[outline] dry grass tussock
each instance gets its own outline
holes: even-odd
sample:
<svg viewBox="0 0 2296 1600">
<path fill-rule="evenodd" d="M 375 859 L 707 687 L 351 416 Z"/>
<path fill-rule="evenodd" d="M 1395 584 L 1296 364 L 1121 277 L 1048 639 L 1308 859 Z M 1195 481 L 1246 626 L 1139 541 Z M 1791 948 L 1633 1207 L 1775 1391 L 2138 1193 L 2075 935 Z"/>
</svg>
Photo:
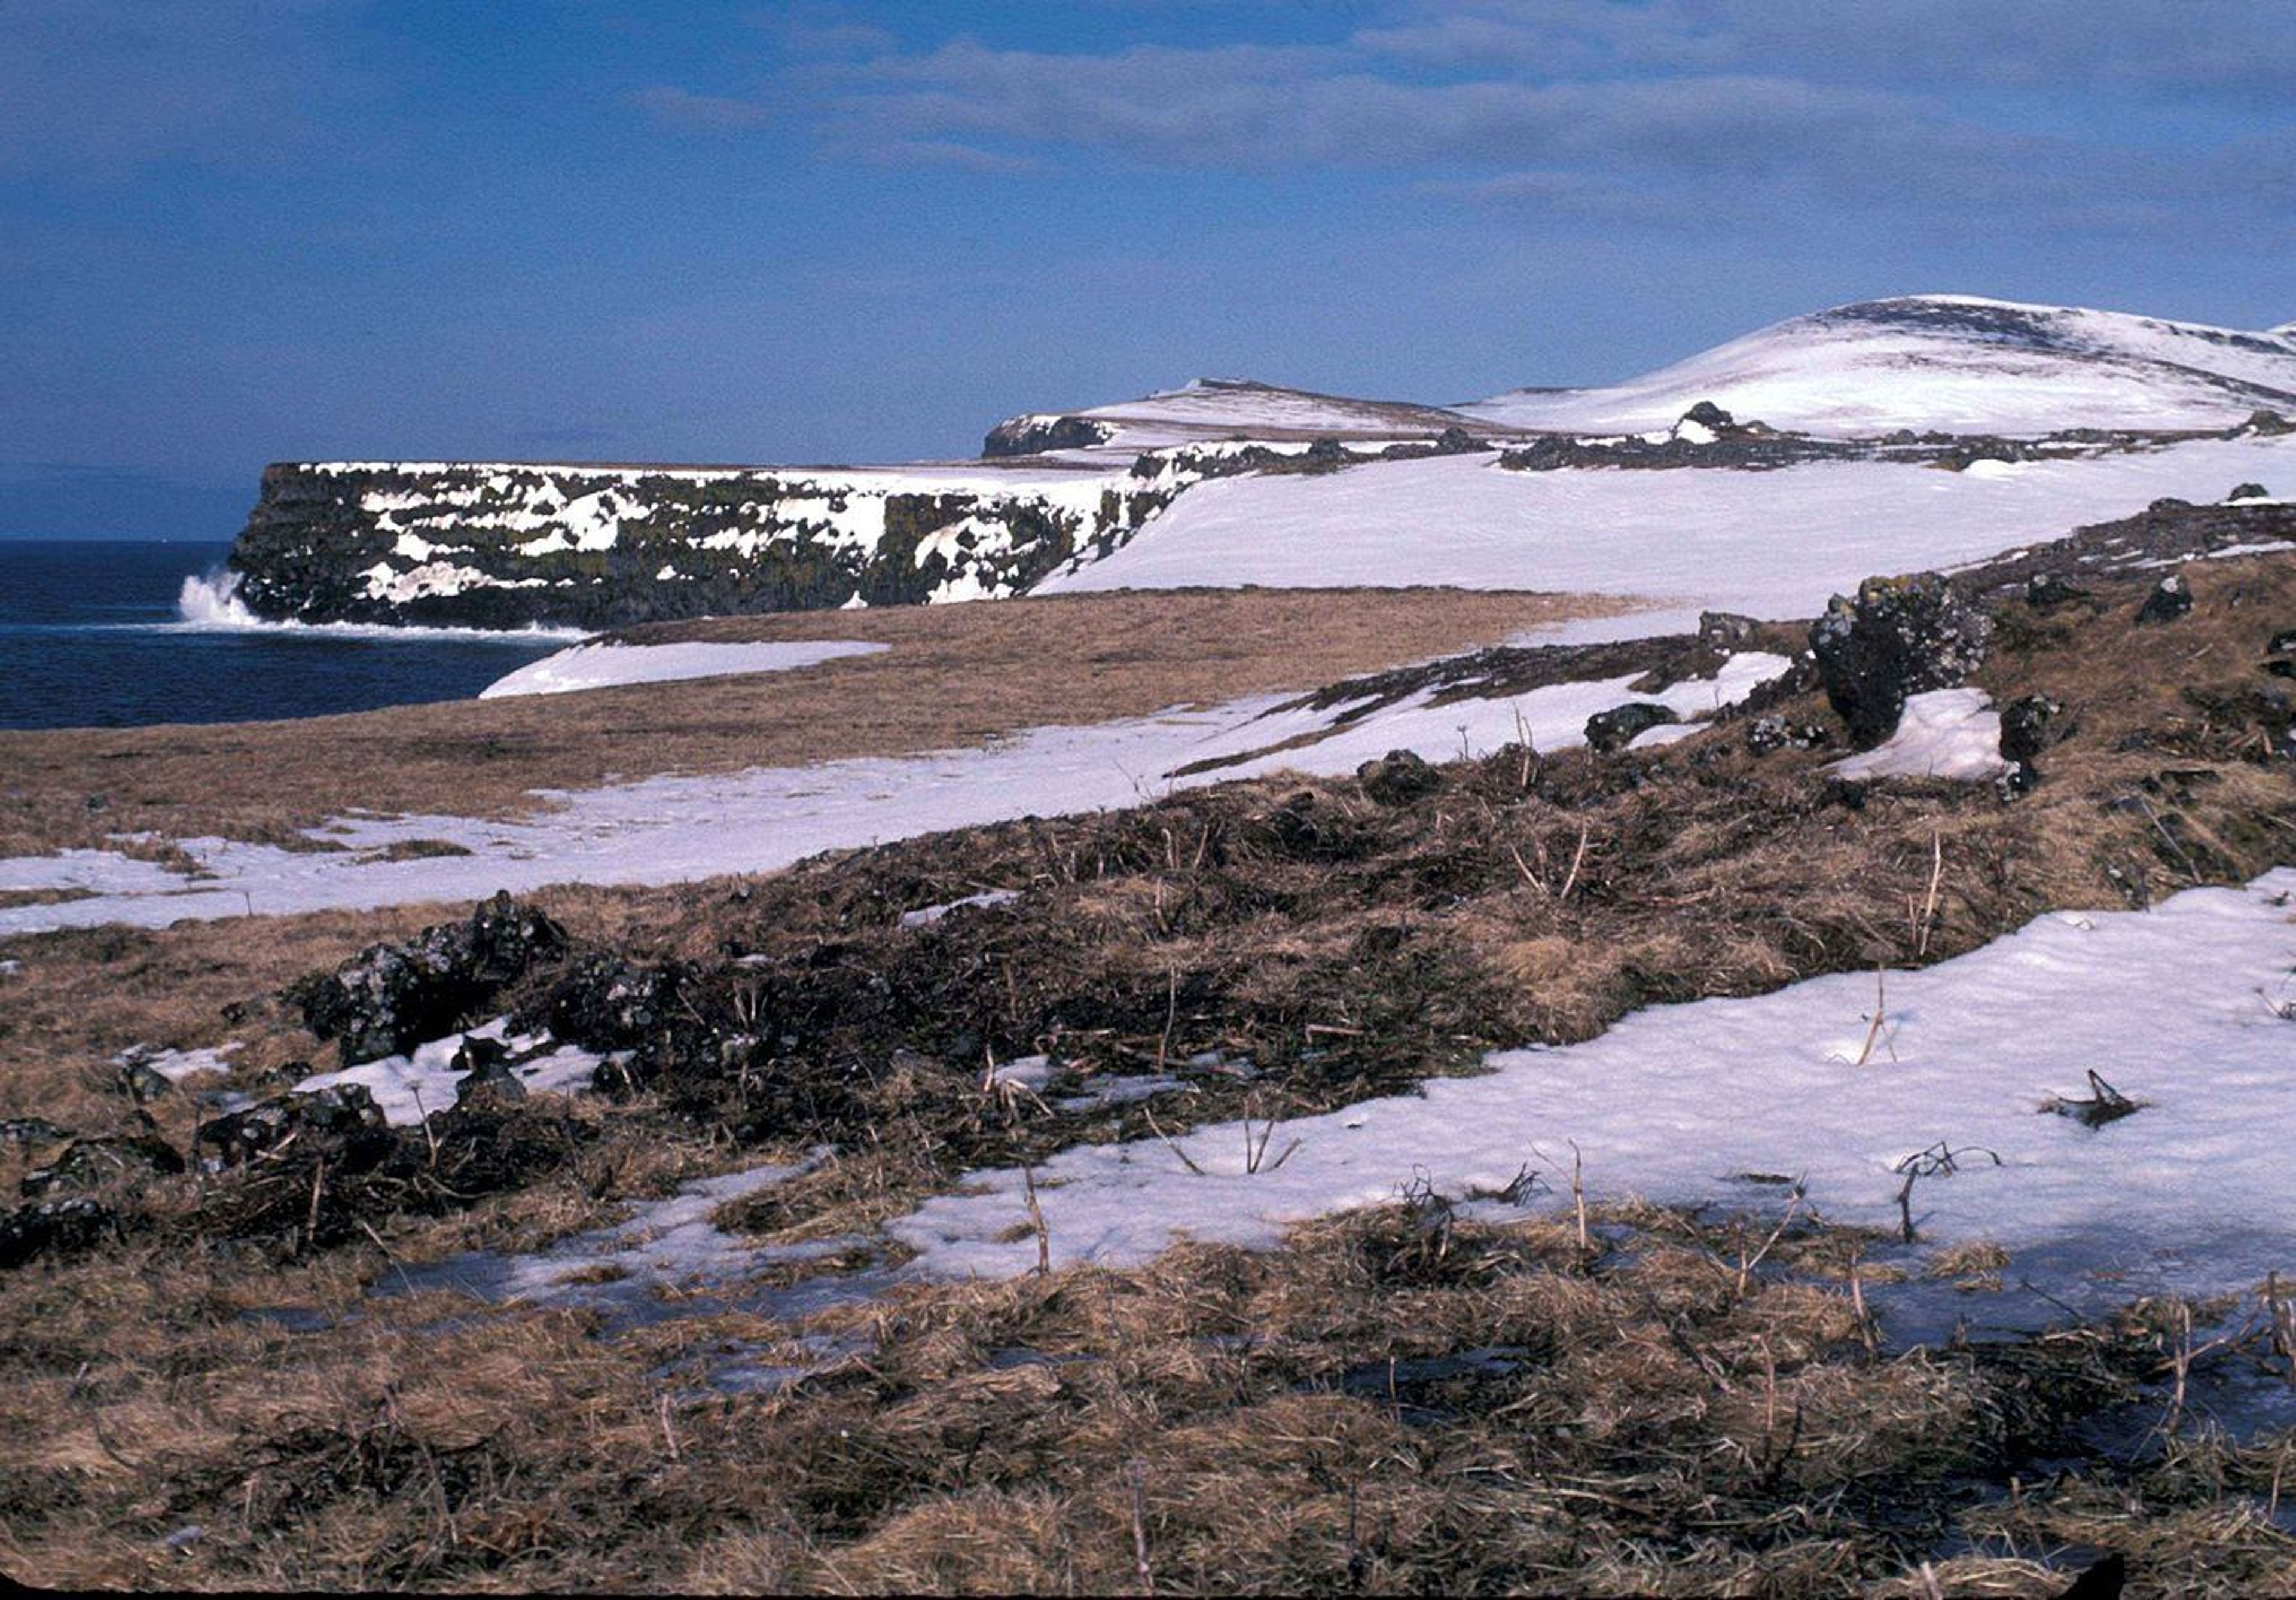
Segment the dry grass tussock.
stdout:
<svg viewBox="0 0 2296 1600">
<path fill-rule="evenodd" d="M 1336 677 L 1487 644 L 1544 624 L 1634 608 L 1611 597 L 1426 589 L 1258 590 L 1066 596 L 956 606 L 723 619 L 632 631 L 631 640 L 859 640 L 889 644 L 889 651 L 791 672 L 496 701 L 451 702 L 284 723 L 0 734 L 0 857 L 112 846 L 107 835 L 151 831 L 170 839 L 218 835 L 299 848 L 329 848 L 299 833 L 357 807 L 377 812 L 504 816 L 534 808 L 533 789 L 580 789 L 667 772 L 706 773 L 968 746 L 1028 726 L 1086 724 L 1271 691 L 1310 689 Z"/>
<path fill-rule="evenodd" d="M 14 1333 L 0 1422 L 19 1446 L 1 1465 L 0 1568 L 56 1586 L 998 1592 L 1923 1593 L 1925 1560 L 1953 1593 L 2053 1595 L 2088 1551 L 2124 1552 L 2137 1595 L 2285 1593 L 2296 1552 L 2267 1509 L 2296 1448 L 2285 1438 L 2240 1448 L 2189 1427 L 2136 1461 L 2112 1459 L 2082 1442 L 2099 1415 L 2144 1408 L 2162 1350 L 2163 1309 L 2024 1345 L 1870 1355 L 1840 1273 L 1857 1241 L 1819 1226 L 1791 1228 L 1751 1278 L 1736 1268 L 1757 1232 L 1647 1210 L 1595 1214 L 1591 1251 L 1567 1223 L 1464 1223 L 1425 1199 L 1308 1227 L 1276 1252 L 1186 1246 L 1129 1272 L 1083 1268 L 1008 1284 L 924 1286 L 815 1321 L 813 1332 L 867 1335 L 874 1345 L 775 1393 L 715 1392 L 697 1381 L 711 1351 L 743 1344 L 794 1359 L 790 1329 L 730 1314 L 603 1341 L 563 1311 L 443 1316 L 439 1297 L 362 1301 L 340 1258 L 251 1280 L 223 1256 L 123 1255 L 0 1281 L 0 1317 Z M 334 1314 L 325 1326 L 295 1333 L 250 1310 L 284 1301 Z"/>
</svg>

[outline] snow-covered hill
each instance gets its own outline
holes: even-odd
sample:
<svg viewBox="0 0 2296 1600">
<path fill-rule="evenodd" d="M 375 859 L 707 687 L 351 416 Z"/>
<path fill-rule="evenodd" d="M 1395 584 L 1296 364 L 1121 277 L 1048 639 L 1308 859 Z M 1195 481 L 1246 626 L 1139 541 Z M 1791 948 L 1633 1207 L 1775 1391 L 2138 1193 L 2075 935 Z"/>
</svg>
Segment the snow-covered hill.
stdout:
<svg viewBox="0 0 2296 1600">
<path fill-rule="evenodd" d="M 1981 458 L 1961 472 L 1886 459 L 1817 463 L 1762 472 L 1710 467 L 1652 472 L 1581 466 L 1546 471 L 1509 471 L 1488 453 L 1367 463 L 1319 476 L 1245 474 L 1195 486 L 1110 554 L 1062 564 L 1036 586 L 1043 593 L 1252 585 L 1298 587 L 1424 584 L 1631 595 L 1773 617 L 1808 615 L 1865 576 L 1966 562 L 2140 510 L 2163 496 L 2211 505 L 2247 483 L 2284 496 L 2296 489 L 2296 434 L 2185 440 L 2155 449 L 2065 452 L 2028 461 Z"/>
<path fill-rule="evenodd" d="M 1243 436 L 1256 439 L 1285 440 L 1325 436 L 1361 439 L 1400 440 L 1429 438 L 1454 427 L 1475 433 L 1497 431 L 1492 424 L 1448 408 L 1403 402 L 1357 399 L 1267 384 L 1247 379 L 1199 378 L 1180 388 L 1136 399 L 1074 411 L 1024 414 L 1001 423 L 988 436 L 983 453 L 990 456 L 1070 449 L 1134 452 Z"/>
<path fill-rule="evenodd" d="M 1617 433 L 1667 429 L 1697 401 L 1712 400 L 1740 418 L 1826 436 L 1874 435 L 1901 430 L 2026 435 L 2076 427 L 2122 430 L 2220 429 L 2238 424 L 2259 408 L 2296 414 L 2296 323 L 2251 332 L 2100 310 L 2047 307 L 1956 295 L 1924 295 L 1857 302 L 1790 319 L 1619 385 L 1584 389 L 1526 389 L 1449 407 L 1351 399 L 1240 380 L 1203 380 L 1135 401 L 1012 418 L 989 435 L 989 454 L 1062 449 L 1127 452 L 1219 437 L 1391 439 L 1431 436 L 1450 426 L 1484 436 L 1535 431 Z"/>
<path fill-rule="evenodd" d="M 2296 412 L 2296 324 L 2256 333 L 2096 310 L 2036 306 L 1959 296 L 1916 296 L 1856 303 L 1789 320 L 1615 387 L 1560 391 L 1519 390 L 1457 409 L 1500 427 L 1599 432 L 1664 428 L 1697 400 L 1711 399 L 1741 418 L 1824 434 L 1864 434 L 1905 429 L 2025 434 L 2077 426 L 2118 429 L 2210 429 L 2236 424 L 2259 407 Z"/>
</svg>

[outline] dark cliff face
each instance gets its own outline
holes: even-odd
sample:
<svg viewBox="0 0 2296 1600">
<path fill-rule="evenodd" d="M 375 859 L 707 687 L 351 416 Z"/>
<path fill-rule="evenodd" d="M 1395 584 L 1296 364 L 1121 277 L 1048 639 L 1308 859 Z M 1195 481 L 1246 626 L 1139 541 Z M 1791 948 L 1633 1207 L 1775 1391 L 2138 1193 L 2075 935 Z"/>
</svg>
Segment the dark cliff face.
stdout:
<svg viewBox="0 0 2296 1600">
<path fill-rule="evenodd" d="M 1114 429 L 1108 424 L 1077 415 L 1025 416 L 1011 419 L 994 427 L 985 438 L 981 455 L 988 458 L 1022 456 L 1054 450 L 1091 448 L 1103 444 L 1114 436 Z"/>
<path fill-rule="evenodd" d="M 243 604 L 266 619 L 514 628 L 537 624 L 601 628 L 701 615 L 908 603 L 1021 592 L 1081 550 L 1111 548 L 1170 496 L 1117 496 L 1083 480 L 1073 491 L 923 492 L 891 475 L 488 465 L 314 464 L 275 464 L 230 559 Z"/>
</svg>

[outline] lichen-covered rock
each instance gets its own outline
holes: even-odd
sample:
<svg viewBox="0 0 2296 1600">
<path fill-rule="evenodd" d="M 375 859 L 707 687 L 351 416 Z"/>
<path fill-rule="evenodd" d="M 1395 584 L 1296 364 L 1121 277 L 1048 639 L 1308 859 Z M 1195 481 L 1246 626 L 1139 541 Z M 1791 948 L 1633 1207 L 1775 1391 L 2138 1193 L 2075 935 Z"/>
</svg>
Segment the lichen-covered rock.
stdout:
<svg viewBox="0 0 2296 1600">
<path fill-rule="evenodd" d="M 1934 573 L 1906 578 L 1867 579 L 1853 599 L 1836 595 L 1811 629 L 1808 641 L 1830 702 L 1847 726 L 1853 746 L 1869 749 L 1895 730 L 1907 696 L 1956 685 L 1983 663 L 1992 625 L 1988 618 L 1960 598 L 1944 578 Z"/>
<path fill-rule="evenodd" d="M 2193 605 L 2193 598 L 2189 586 L 2180 574 L 2172 573 L 2161 578 L 2139 607 L 2135 619 L 2139 625 L 2156 625 L 2176 620 L 2189 613 Z"/>
<path fill-rule="evenodd" d="M 1665 706 L 1645 702 L 1628 702 L 1597 713 L 1588 718 L 1585 730 L 1587 743 L 1596 753 L 1609 754 L 1628 747 L 1637 736 L 1653 727 L 1677 723 L 1682 720 Z"/>
<path fill-rule="evenodd" d="M 155 1135 L 145 1132 L 74 1139 L 51 1163 L 28 1171 L 20 1181 L 20 1193 L 27 1198 L 37 1198 L 61 1191 L 92 1190 L 127 1174 L 169 1175 L 183 1173 L 185 1164 L 179 1152 Z"/>
<path fill-rule="evenodd" d="M 2261 483 L 2247 481 L 2234 486 L 2226 496 L 2227 501 L 2261 500 L 2270 498 L 2268 492 Z"/>
<path fill-rule="evenodd" d="M 91 1198 L 78 1196 L 21 1205 L 0 1218 L 0 1268 L 16 1268 L 41 1256 L 63 1256 L 82 1252 L 118 1232 L 118 1221 L 111 1210 Z"/>
<path fill-rule="evenodd" d="M 1996 792 L 2004 801 L 2013 801 L 2030 792 L 2038 785 L 2041 777 L 2037 769 L 2027 761 L 2013 760 L 1994 779 Z"/>
<path fill-rule="evenodd" d="M 1747 749 L 1755 755 L 1765 755 L 1782 749 L 1807 750 L 1824 746 L 1828 736 L 1824 729 L 1813 725 L 1792 723 L 1783 717 L 1765 716 L 1754 718 L 1748 726 L 1745 740 Z"/>
<path fill-rule="evenodd" d="M 2046 611 L 2087 597 L 2090 592 L 2075 585 L 2061 574 L 2045 571 L 2034 574 L 2027 579 L 2024 596 L 2026 603 L 2035 610 Z"/>
<path fill-rule="evenodd" d="M 613 956 L 587 956 L 575 964 L 544 1000 L 536 1017 L 554 1038 L 591 1050 L 608 1051 L 632 1048 L 644 1044 L 667 1021 L 686 975 L 681 965 L 645 966 Z"/>
<path fill-rule="evenodd" d="M 529 1090 L 511 1069 L 509 1048 L 497 1039 L 470 1036 L 463 1038 L 450 1064 L 453 1071 L 461 1075 L 455 1085 L 456 1107 L 505 1106 L 526 1099 Z"/>
<path fill-rule="evenodd" d="M 72 1130 L 44 1118 L 35 1116 L 0 1120 L 0 1143 L 12 1144 L 27 1153 L 70 1142 L 75 1136 Z"/>
<path fill-rule="evenodd" d="M 376 944 L 340 965 L 334 972 L 307 981 L 291 994 L 299 1002 L 306 1027 L 321 1040 L 335 1039 L 346 1067 L 392 1055 L 453 1030 L 471 1008 L 525 973 L 535 963 L 563 955 L 567 942 L 562 930 L 545 914 L 499 893 L 478 907 L 467 922 L 431 926 L 404 944 Z"/>
<path fill-rule="evenodd" d="M 2043 694 L 2032 694 L 2010 702 L 2000 709 L 2001 733 L 1998 748 L 2005 759 L 2013 764 L 2030 764 L 2043 751 L 2063 739 L 2070 731 L 2062 722 L 2064 708 L 2058 701 Z"/>
<path fill-rule="evenodd" d="M 1355 775 L 1365 796 L 1378 805 L 1404 806 L 1441 787 L 1442 776 L 1414 751 L 1400 748 L 1359 766 Z"/>
<path fill-rule="evenodd" d="M 1761 625 L 1755 619 L 1741 614 L 1706 611 L 1700 615 L 1697 636 L 1706 648 L 1718 653 L 1731 653 L 1750 648 Z"/>
<path fill-rule="evenodd" d="M 196 1131 L 195 1145 L 226 1168 L 236 1167 L 292 1144 L 299 1151 L 321 1157 L 340 1170 L 355 1171 L 371 1168 L 387 1158 L 398 1142 L 382 1112 L 364 1085 L 347 1083 L 279 1096 L 208 1121 Z"/>
</svg>

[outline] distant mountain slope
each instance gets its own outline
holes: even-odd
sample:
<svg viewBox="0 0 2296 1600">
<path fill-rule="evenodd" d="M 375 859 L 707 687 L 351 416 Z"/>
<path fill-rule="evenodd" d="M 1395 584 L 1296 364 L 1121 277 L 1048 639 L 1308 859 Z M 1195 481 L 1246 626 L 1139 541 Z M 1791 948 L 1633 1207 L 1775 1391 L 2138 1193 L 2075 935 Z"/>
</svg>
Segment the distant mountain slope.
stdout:
<svg viewBox="0 0 2296 1600">
<path fill-rule="evenodd" d="M 1493 425 L 1447 408 L 1410 403 L 1357 399 L 1267 384 L 1247 379 L 1199 378 L 1179 389 L 1074 412 L 1027 414 L 1001 423 L 988 437 L 983 454 L 994 456 L 1072 447 L 1133 451 L 1220 439 L 1242 432 L 1254 439 L 1279 440 L 1322 436 L 1399 439 L 1428 437 L 1456 426 L 1472 432 L 1493 431 Z"/>
<path fill-rule="evenodd" d="M 2247 332 L 2096 310 L 2042 307 L 1958 296 L 1917 296 L 1860 302 L 1789 320 L 1619 386 L 1576 390 L 1514 392 L 1457 408 L 1485 422 L 1514 428 L 1628 431 L 1667 426 L 1696 401 L 1710 398 L 1742 419 L 1826 434 L 1906 429 L 2024 433 L 2075 426 L 2143 429 L 2213 428 L 2236 423 L 2259 407 L 2296 411 L 2296 324 L 2267 332 Z"/>
<path fill-rule="evenodd" d="M 1432 436 L 1449 427 L 1484 436 L 1527 431 L 1638 432 L 1667 428 L 1699 400 L 1712 400 L 1742 419 L 1824 435 L 1871 435 L 1899 429 L 2027 435 L 2074 427 L 2141 430 L 2218 429 L 2239 423 L 2259 407 L 2296 415 L 2296 322 L 2265 332 L 2243 332 L 2112 312 L 2029 305 L 1964 296 L 1931 295 L 1862 301 L 1791 319 L 1620 385 L 1584 389 L 1526 389 L 1452 407 L 1353 399 L 1236 379 L 1205 379 L 1134 401 L 1012 418 L 989 433 L 984 454 L 1000 455 L 1060 450 L 1128 452 L 1242 435 L 1275 440 L 1326 435 L 1366 440 Z"/>
</svg>

